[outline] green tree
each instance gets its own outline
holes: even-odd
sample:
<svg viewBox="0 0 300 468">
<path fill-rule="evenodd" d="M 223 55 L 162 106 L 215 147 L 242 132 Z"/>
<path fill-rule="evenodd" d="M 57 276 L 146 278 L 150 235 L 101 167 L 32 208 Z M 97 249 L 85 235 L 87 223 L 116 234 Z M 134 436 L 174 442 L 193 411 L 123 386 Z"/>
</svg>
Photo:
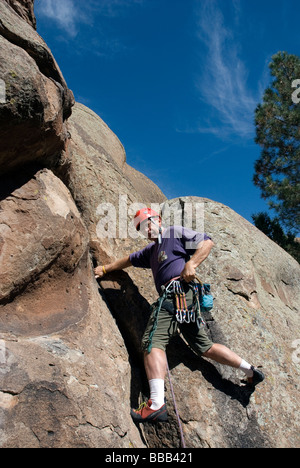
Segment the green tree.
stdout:
<svg viewBox="0 0 300 468">
<path fill-rule="evenodd" d="M 284 249 L 300 263 L 300 243 L 296 242 L 293 234 L 289 232 L 286 234 L 283 230 L 277 218 L 272 220 L 268 214 L 264 212 L 261 212 L 252 216 L 255 226 L 259 229 L 271 239 Z"/>
<path fill-rule="evenodd" d="M 253 180 L 256 186 L 260 187 L 262 197 L 268 200 L 270 208 L 275 211 L 282 226 L 297 233 L 300 229 L 300 106 L 300 89 L 296 87 L 300 86 L 300 57 L 284 52 L 280 52 L 273 56 L 270 66 L 271 74 L 274 78 L 270 86 L 265 91 L 262 104 L 258 105 L 255 113 L 256 135 L 255 141 L 262 147 L 261 157 L 255 162 L 255 172 Z"/>
</svg>

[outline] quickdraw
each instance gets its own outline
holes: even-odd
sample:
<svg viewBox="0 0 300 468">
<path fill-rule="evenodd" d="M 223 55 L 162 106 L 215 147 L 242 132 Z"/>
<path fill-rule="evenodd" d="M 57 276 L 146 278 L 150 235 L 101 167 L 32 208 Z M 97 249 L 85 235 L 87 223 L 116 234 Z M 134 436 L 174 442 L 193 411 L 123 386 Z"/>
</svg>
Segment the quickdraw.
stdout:
<svg viewBox="0 0 300 468">
<path fill-rule="evenodd" d="M 198 329 L 205 324 L 200 314 L 200 310 L 201 310 L 199 298 L 201 283 L 197 283 L 193 282 L 191 285 L 193 289 L 193 294 L 194 298 L 192 307 L 189 309 L 187 305 L 185 292 L 183 288 L 182 283 L 179 279 L 173 279 L 169 284 L 166 289 L 167 292 L 171 292 L 174 294 L 176 306 L 176 319 L 180 324 L 187 323 L 197 323 Z"/>
<path fill-rule="evenodd" d="M 182 286 L 182 283 L 179 281 L 174 281 L 173 288 L 173 292 L 175 297 L 176 305 L 176 320 L 181 324 L 185 322 L 185 323 L 189 323 L 193 322 L 193 324 L 196 320 L 196 314 L 194 306 L 189 311 L 186 300 L 186 296 Z"/>
</svg>

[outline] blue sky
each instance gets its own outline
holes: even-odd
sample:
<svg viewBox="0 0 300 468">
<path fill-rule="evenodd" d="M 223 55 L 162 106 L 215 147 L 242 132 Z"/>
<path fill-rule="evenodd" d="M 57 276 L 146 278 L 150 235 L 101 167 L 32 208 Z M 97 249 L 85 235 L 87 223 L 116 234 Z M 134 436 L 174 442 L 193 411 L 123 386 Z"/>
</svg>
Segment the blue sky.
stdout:
<svg viewBox="0 0 300 468">
<path fill-rule="evenodd" d="M 300 55 L 299 34 L 300 5 L 298 0 L 77 0 L 34 0 L 38 31 L 51 49 L 76 100 L 89 107 L 99 115 L 117 135 L 125 147 L 128 163 L 152 179 L 162 190 L 168 198 L 191 195 L 209 198 L 229 206 L 251 222 L 251 214 L 269 208 L 252 182 L 255 160 L 260 156 L 260 149 L 255 143 L 254 111 L 271 79 L 268 66 L 273 55 L 279 51 Z"/>
</svg>

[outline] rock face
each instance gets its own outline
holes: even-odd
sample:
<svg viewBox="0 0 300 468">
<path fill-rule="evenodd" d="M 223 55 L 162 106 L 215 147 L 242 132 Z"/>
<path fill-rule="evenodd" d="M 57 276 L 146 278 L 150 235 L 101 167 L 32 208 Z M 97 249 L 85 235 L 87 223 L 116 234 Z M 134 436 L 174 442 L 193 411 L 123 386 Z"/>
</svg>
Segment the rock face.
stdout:
<svg viewBox="0 0 300 468">
<path fill-rule="evenodd" d="M 156 426 L 144 425 L 142 432 L 132 423 L 129 407 L 138 405 L 138 399 L 149 394 L 140 349 L 140 340 L 148 318 L 149 304 L 157 298 L 150 272 L 133 268 L 106 276 L 99 287 L 93 276 L 93 262 L 108 262 L 146 245 L 146 241 L 136 236 L 130 219 L 136 208 L 151 203 L 162 206 L 166 222 L 179 221 L 206 231 L 214 239 L 216 247 L 198 272 L 201 279 L 211 283 L 215 302 L 214 310 L 205 317 L 212 340 L 225 344 L 251 362 L 263 366 L 267 379 L 254 391 L 243 385 L 239 372 L 196 357 L 178 335 L 168 349 L 169 365 L 187 447 L 299 447 L 299 320 L 300 265 L 253 226 L 226 206 L 209 200 L 190 197 L 167 201 L 159 189 L 144 176 L 127 165 L 124 148 L 116 136 L 94 112 L 79 104 L 74 105 L 73 99 L 49 49 L 36 32 L 32 1 L 0 0 L 0 77 L 6 84 L 6 102 L 0 105 L 0 447 L 108 447 L 113 448 L 180 447 L 180 440 L 168 381 L 166 385 L 170 422 Z"/>
<path fill-rule="evenodd" d="M 36 28 L 36 19 L 34 13 L 34 0 L 8 0 L 7 3 L 17 12 L 19 16 L 27 21 L 27 23 Z"/>
<path fill-rule="evenodd" d="M 5 311 L 0 317 L 1 329 L 15 333 L 36 334 L 41 330 L 51 332 L 68 325 L 70 318 L 80 318 L 88 306 L 87 293 L 87 284 L 84 278 L 86 272 L 82 270 L 83 258 L 86 267 L 86 256 L 88 241 L 88 233 L 82 221 L 79 213 L 68 191 L 61 181 L 55 177 L 51 171 L 46 170 L 37 172 L 28 182 L 11 192 L 7 198 L 0 203 L 0 243 L 1 247 L 0 266 L 0 303 Z"/>
<path fill-rule="evenodd" d="M 120 141 L 95 112 L 76 102 L 72 115 L 68 121 L 68 130 L 71 137 L 66 154 L 66 162 L 60 175 L 70 189 L 77 205 L 89 230 L 93 248 L 99 260 L 106 261 L 127 253 L 131 251 L 135 243 L 130 235 L 133 231 L 132 216 L 138 208 L 150 203 L 161 203 L 166 199 L 160 190 L 151 181 L 127 164 L 124 148 Z M 138 244 L 142 246 L 146 242 L 139 240 Z M 104 228 L 101 229 L 101 220 Z M 65 167 L 68 171 L 64 174 Z M 109 228 L 109 232 L 104 232 Z M 107 223 L 104 222 L 107 217 Z"/>
<path fill-rule="evenodd" d="M 1 173 L 12 171 L 30 162 L 37 161 L 44 165 L 58 161 L 61 152 L 65 146 L 68 136 L 64 122 L 71 114 L 71 108 L 74 103 L 73 93 L 68 89 L 64 79 L 49 49 L 42 39 L 31 26 L 22 18 L 32 11 L 32 2 L 22 2 L 1 0 L 0 45 L 0 76 L 5 84 L 6 98 L 5 103 L 0 104 L 1 108 L 0 119 L 0 138 L 1 142 L 0 159 L 0 167 Z M 22 17 L 18 16 L 20 11 Z"/>
</svg>

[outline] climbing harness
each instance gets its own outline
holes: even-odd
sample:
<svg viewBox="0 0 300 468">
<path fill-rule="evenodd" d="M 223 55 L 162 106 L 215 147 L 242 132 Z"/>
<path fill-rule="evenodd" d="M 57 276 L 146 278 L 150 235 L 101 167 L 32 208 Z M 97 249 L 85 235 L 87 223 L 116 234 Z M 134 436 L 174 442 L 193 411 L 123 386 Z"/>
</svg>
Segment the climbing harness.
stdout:
<svg viewBox="0 0 300 468">
<path fill-rule="evenodd" d="M 150 353 L 152 348 L 152 340 L 158 324 L 158 316 L 165 300 L 170 296 L 175 297 L 175 318 L 179 324 L 188 323 L 196 323 L 199 329 L 206 325 L 201 315 L 201 312 L 211 310 L 213 306 L 213 298 L 210 293 L 210 284 L 203 284 L 197 277 L 195 282 L 187 283 L 193 291 L 193 303 L 190 308 L 187 306 L 186 297 L 183 284 L 179 276 L 171 280 L 166 286 L 162 286 L 162 291 L 160 297 L 151 307 L 151 311 L 153 315 L 153 325 L 149 337 L 147 352 Z"/>
<path fill-rule="evenodd" d="M 180 324 L 185 323 L 197 323 L 198 329 L 205 324 L 200 314 L 200 312 L 211 310 L 213 306 L 213 299 L 210 293 L 210 285 L 201 283 L 197 277 L 197 282 L 190 283 L 193 290 L 193 304 L 191 308 L 188 308 L 186 300 L 186 295 L 181 281 L 176 278 L 170 282 L 167 288 L 168 291 L 172 290 L 175 298 L 176 308 L 176 319 Z"/>
</svg>

